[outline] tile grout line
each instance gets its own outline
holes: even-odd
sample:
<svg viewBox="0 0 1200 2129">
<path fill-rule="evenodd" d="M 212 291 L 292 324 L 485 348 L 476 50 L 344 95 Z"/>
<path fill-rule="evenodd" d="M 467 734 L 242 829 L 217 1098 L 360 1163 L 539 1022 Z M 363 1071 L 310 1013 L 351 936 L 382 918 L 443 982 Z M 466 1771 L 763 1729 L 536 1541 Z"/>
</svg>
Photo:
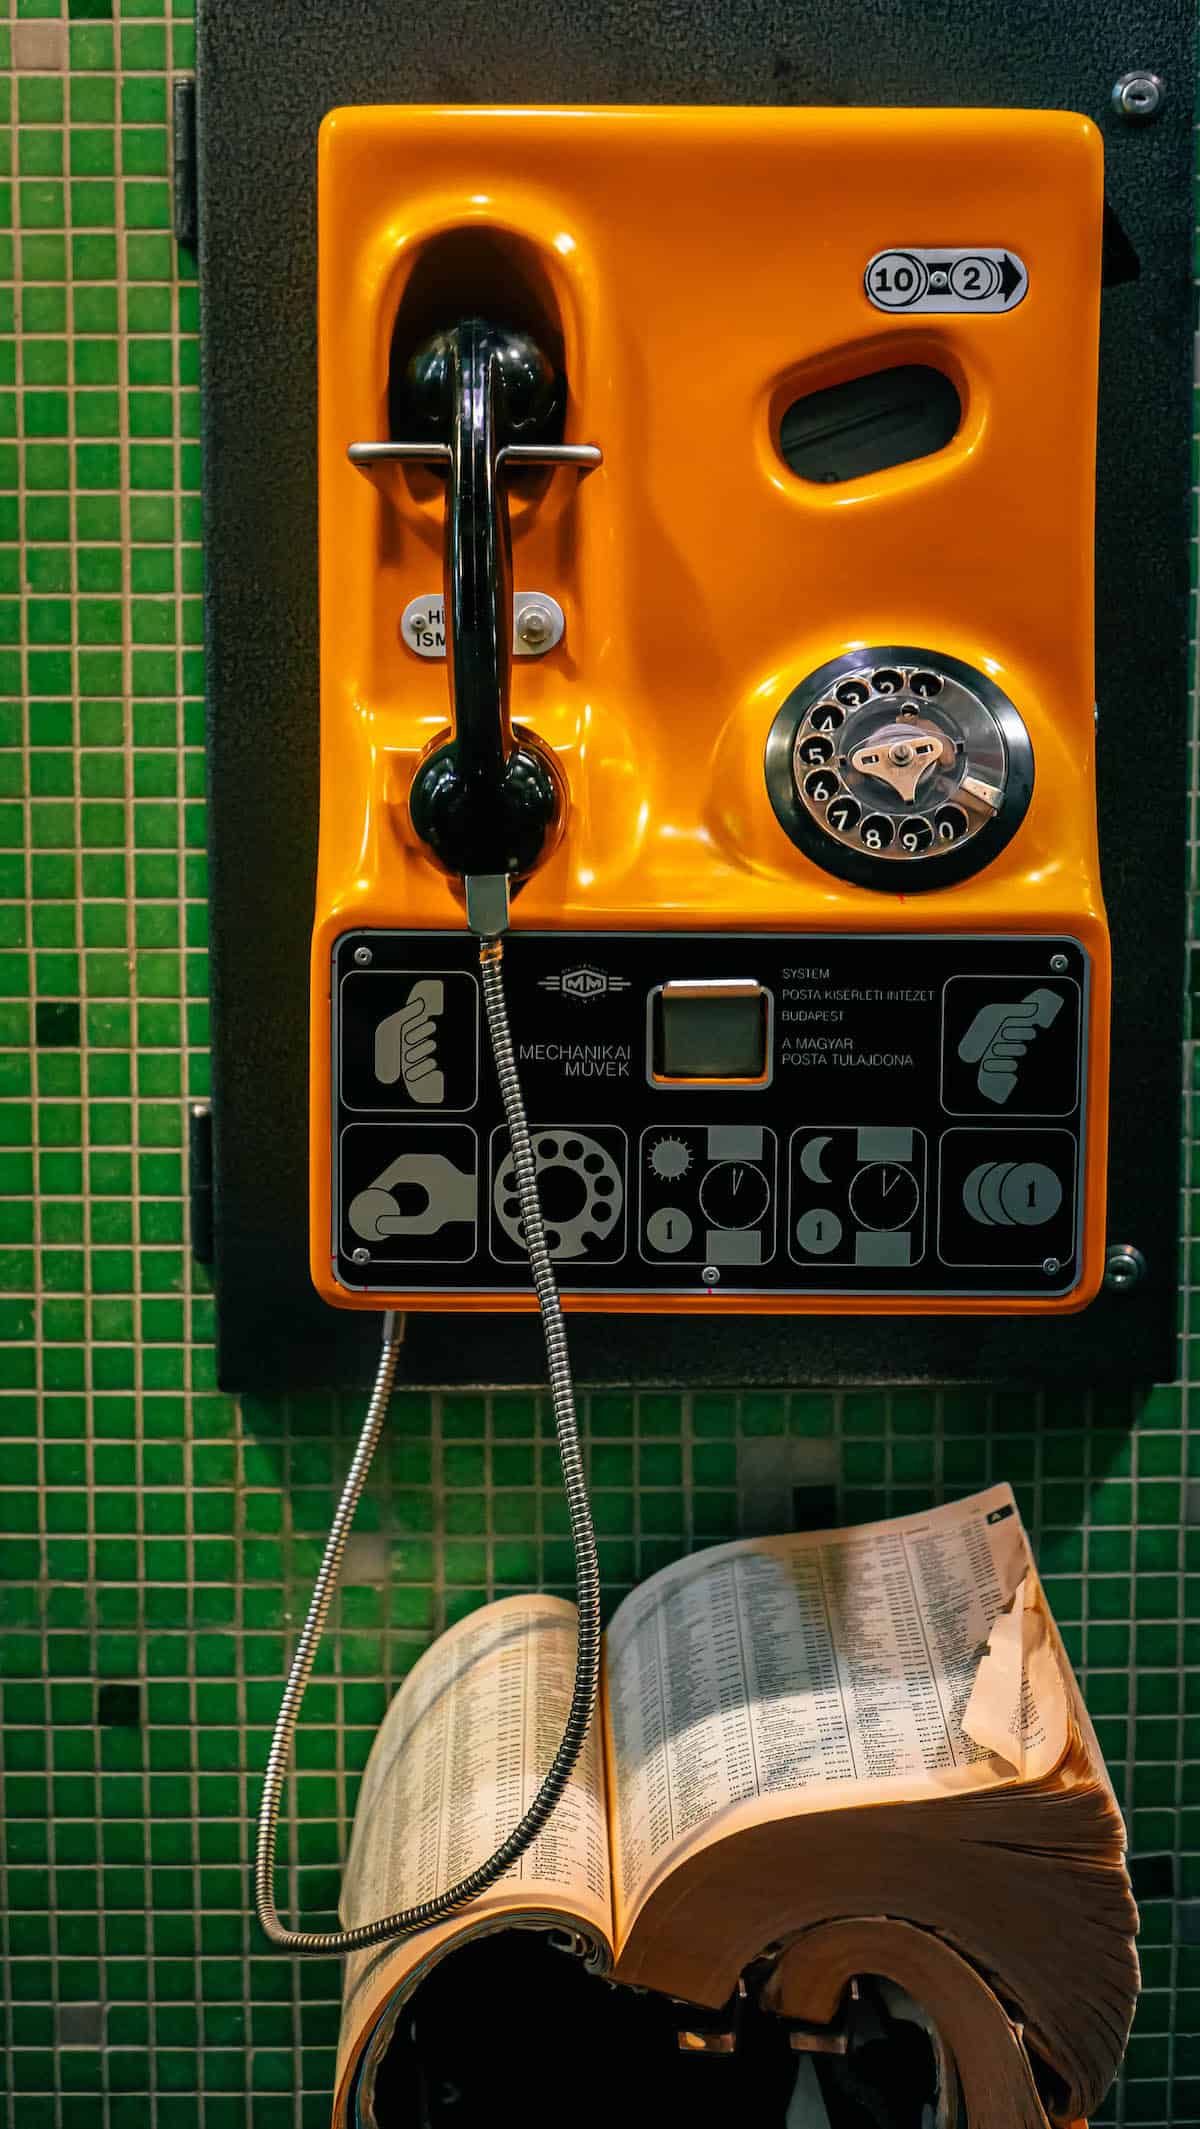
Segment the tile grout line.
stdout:
<svg viewBox="0 0 1200 2129">
<path fill-rule="evenodd" d="M 134 1445 L 138 1468 L 136 1539 L 143 1614 L 147 1556 L 145 1374 L 141 1281 L 141 1179 L 136 1020 L 137 1006 L 135 715 L 133 648 L 129 354 L 130 346 L 128 244 L 124 202 L 123 109 L 119 43 L 114 22 L 111 73 L 113 92 L 113 163 L 116 302 L 119 483 L 122 724 L 126 939 L 130 1056 L 131 1270 L 130 1303 L 135 1331 L 133 1355 Z M 142 1788 L 147 1836 L 142 1862 L 146 1878 L 147 1954 L 152 1974 L 157 1966 L 153 1864 L 154 1793 L 144 1641 L 138 1680 L 147 1718 L 142 1725 Z M 147 2069 L 150 2129 L 158 2129 L 157 1989 L 149 1990 Z M 190 1517 L 191 1487 L 184 1487 L 185 1514 Z"/>
<path fill-rule="evenodd" d="M 44 1335 L 45 1296 L 42 1269 L 42 1223 L 40 1207 L 41 1116 L 40 1059 L 36 1025 L 37 953 L 34 935 L 35 902 L 33 892 L 35 802 L 32 791 L 32 757 L 29 619 L 28 464 L 29 441 L 26 426 L 24 318 L 24 237 L 22 185 L 18 168 L 13 175 L 13 226 L 15 291 L 20 290 L 16 351 L 16 427 L 21 490 L 19 536 L 24 745 L 23 772 L 29 998 L 30 1159 L 32 1170 L 31 1236 L 32 1242 L 32 1307 L 37 1328 L 34 1393 L 38 1446 L 40 1543 L 42 1572 L 40 1615 L 40 1669 L 47 1703 L 48 1793 L 54 1796 L 54 1707 L 49 1641 L 50 1553 L 50 1498 L 46 1482 L 46 1341 Z M 57 2041 L 58 2007 L 61 2002 L 59 1916 L 53 1911 L 48 1918 L 47 1944 L 54 2012 L 53 2029 Z M 47 1870 L 52 1883 L 57 1871 L 56 1814 L 48 1813 L 46 1829 Z M 61 2094 L 52 2099 L 56 2129 L 61 2121 Z M 20 126 L 14 129 L 15 163 L 20 161 Z M 89 1479 L 91 1475 L 90 1443 L 85 1449 Z M 19 94 L 19 78 L 12 81 Z"/>
<path fill-rule="evenodd" d="M 173 569 L 175 749 L 175 881 L 178 899 L 178 1052 L 181 1082 L 176 1098 L 182 1109 L 183 1215 L 181 1224 L 183 1328 L 183 1456 L 186 1481 L 185 1539 L 189 1552 L 189 1582 L 193 1592 L 198 1586 L 195 1555 L 196 1536 L 193 1499 L 197 1449 L 194 1404 L 193 1278 L 187 1182 L 188 1170 L 187 1002 L 186 787 L 186 715 L 182 575 L 182 524 L 184 488 L 182 457 L 182 400 L 179 260 L 177 249 L 171 259 L 168 337 L 170 351 L 172 536 L 170 548 Z M 192 1829 L 189 1860 L 195 1915 L 199 1920 L 191 1952 L 196 2004 L 201 2015 L 196 2056 L 196 2081 L 202 2117 L 207 2086 L 204 2004 L 203 1888 L 199 1694 L 193 1643 L 187 1685 L 190 1740 L 189 1782 Z M 132 881 L 133 899 L 135 1053 L 138 1073 L 135 1116 L 141 1118 L 142 997 L 136 974 L 140 967 L 139 915 L 142 897 L 137 870 L 136 806 Z M 242 1499 L 240 1450 L 235 1440 L 235 1558 L 241 1568 L 238 1534 Z M 243 1665 L 235 1684 L 239 1730 L 245 1738 L 247 1726 Z M 243 1631 L 244 1575 L 239 1572 L 235 1631 Z M 134 708 L 134 768 L 141 748 Z M 169 157 L 171 136 L 169 105 L 164 114 Z M 122 173 L 124 168 L 124 113 L 122 109 Z M 246 2002 L 252 1999 L 246 1970 Z"/>
<path fill-rule="evenodd" d="M 88 1498 L 87 1534 L 89 1585 L 91 1596 L 89 1634 L 93 1650 L 93 1705 L 97 1714 L 104 1628 L 100 1612 L 97 1563 L 96 1398 L 95 1355 L 92 1331 L 95 1306 L 94 1200 L 91 1188 L 91 1060 L 83 818 L 83 701 L 80 636 L 79 567 L 76 289 L 71 158 L 74 78 L 68 66 L 64 79 L 63 138 L 63 221 L 66 256 L 65 302 L 67 499 L 71 606 L 71 704 L 76 747 L 73 776 L 75 949 L 78 956 L 79 1040 L 80 1187 L 82 1231 L 86 1241 L 82 1281 L 84 1318 L 83 1383 L 90 1423 L 87 1428 Z M 102 1901 L 97 1923 L 97 1950 L 100 1981 L 102 2118 L 107 2125 L 111 2112 L 108 2070 L 107 1915 Z M 104 1734 L 98 1723 L 95 1730 L 95 1785 L 98 1865 L 103 1871 L 106 1829 L 103 1810 Z M 56 2099 L 56 2120 L 61 2123 L 64 2094 Z M 69 22 L 64 22 L 63 33 L 69 45 Z"/>
<path fill-rule="evenodd" d="M 13 250 L 15 444 L 19 488 L 17 538 L 20 660 L 23 680 L 27 666 L 26 613 L 27 555 L 25 509 L 23 394 L 23 323 L 20 305 L 19 138 L 16 103 L 19 85 L 15 77 L 10 79 L 9 137 L 13 210 Z M 48 1588 L 45 1439 L 42 1411 L 40 1360 L 35 1356 L 33 1388 L 35 1453 L 40 1507 L 38 1519 L 39 1670 L 42 1686 L 42 1707 L 46 1736 L 50 1736 L 48 1667 L 46 1659 L 45 1594 Z M 33 974 L 31 808 L 27 795 L 22 800 L 23 930 L 29 1012 L 27 1032 L 31 1163 L 36 1163 L 36 1099 L 33 1081 L 34 1062 L 32 1011 Z M 0 1843 L 0 1937 L 4 1954 L 3 2016 L 6 2060 L 12 2063 L 19 2030 L 16 2015 L 12 1921 L 13 1904 L 6 1843 Z M 31 1199 L 29 1235 L 34 1287 L 33 1322 L 39 1324 L 41 1303 L 38 1287 L 39 1251 L 33 1204 Z M 21 704 L 22 794 L 30 791 L 30 751 L 27 708 Z M 16 2093 L 7 2091 L 5 2109 L 6 2129 L 16 2129 Z M 6 1725 L 0 1725 L 0 1769 L 7 1773 Z M 16 0 L 0 0 L 3 20 L 9 20 Z M 55 1954 L 51 1945 L 49 1962 L 53 1986 Z"/>
</svg>

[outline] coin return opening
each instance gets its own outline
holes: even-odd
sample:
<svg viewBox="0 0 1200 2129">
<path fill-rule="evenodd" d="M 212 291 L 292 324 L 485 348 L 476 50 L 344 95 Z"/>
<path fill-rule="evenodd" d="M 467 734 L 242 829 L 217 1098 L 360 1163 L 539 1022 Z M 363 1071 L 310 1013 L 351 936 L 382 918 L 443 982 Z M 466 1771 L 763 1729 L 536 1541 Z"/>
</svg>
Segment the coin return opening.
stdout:
<svg viewBox="0 0 1200 2129">
<path fill-rule="evenodd" d="M 782 417 L 778 448 L 791 471 L 816 484 L 838 484 L 930 455 L 944 448 L 956 434 L 962 420 L 962 404 L 956 386 L 945 373 L 929 365 L 892 366 L 818 389 L 792 402 Z"/>
</svg>

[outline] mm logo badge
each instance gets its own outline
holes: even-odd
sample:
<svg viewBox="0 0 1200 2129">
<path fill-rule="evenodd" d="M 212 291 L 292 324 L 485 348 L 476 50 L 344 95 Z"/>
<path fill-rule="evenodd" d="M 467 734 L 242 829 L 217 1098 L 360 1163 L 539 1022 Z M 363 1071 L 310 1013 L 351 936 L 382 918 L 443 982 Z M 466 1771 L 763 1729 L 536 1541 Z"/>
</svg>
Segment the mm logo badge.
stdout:
<svg viewBox="0 0 1200 2129">
<path fill-rule="evenodd" d="M 539 979 L 539 987 L 585 1002 L 630 988 L 628 979 L 610 975 L 605 971 L 591 965 L 579 965 L 560 973 Z"/>
</svg>

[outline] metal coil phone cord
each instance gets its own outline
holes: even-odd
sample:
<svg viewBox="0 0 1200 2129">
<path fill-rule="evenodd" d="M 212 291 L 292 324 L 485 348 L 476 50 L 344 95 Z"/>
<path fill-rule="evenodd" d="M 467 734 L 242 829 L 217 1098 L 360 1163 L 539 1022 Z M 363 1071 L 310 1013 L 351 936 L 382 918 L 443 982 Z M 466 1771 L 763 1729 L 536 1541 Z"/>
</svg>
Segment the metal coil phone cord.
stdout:
<svg viewBox="0 0 1200 2129">
<path fill-rule="evenodd" d="M 484 1892 L 528 1849 L 550 1817 L 574 1769 L 587 1734 L 597 1697 L 601 1632 L 599 1576 L 593 1527 L 580 1447 L 564 1323 L 538 1196 L 534 1157 L 509 1030 L 502 975 L 502 947 L 498 937 L 481 940 L 480 963 L 486 1018 L 509 1133 L 531 1269 L 541 1316 L 563 1481 L 568 1504 L 575 1563 L 578 1633 L 573 1694 L 561 1741 L 536 1797 L 498 1850 L 458 1884 L 422 1903 L 352 1929 L 321 1932 L 289 1929 L 281 1919 L 274 1901 L 275 1854 L 281 1800 L 301 1704 L 339 1576 L 345 1544 L 388 1409 L 399 1355 L 395 1315 L 384 1315 L 382 1350 L 363 1428 L 335 1516 L 284 1692 L 268 1756 L 258 1821 L 254 1881 L 256 1911 L 261 1928 L 274 1946 L 294 1953 L 321 1956 L 348 1953 L 412 1933 L 450 1916 Z"/>
</svg>

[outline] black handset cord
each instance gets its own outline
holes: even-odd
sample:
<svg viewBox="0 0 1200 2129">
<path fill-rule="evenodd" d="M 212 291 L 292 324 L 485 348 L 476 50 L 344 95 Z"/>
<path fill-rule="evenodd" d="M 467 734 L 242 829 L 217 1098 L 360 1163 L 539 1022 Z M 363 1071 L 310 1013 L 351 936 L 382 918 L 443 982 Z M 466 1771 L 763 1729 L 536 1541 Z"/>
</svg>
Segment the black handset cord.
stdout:
<svg viewBox="0 0 1200 2129">
<path fill-rule="evenodd" d="M 534 1155 L 512 1045 L 503 985 L 501 940 L 497 937 L 480 941 L 480 967 L 486 1019 L 509 1134 L 527 1249 L 542 1322 L 558 1446 L 574 1551 L 578 1627 L 574 1689 L 561 1740 L 544 1780 L 521 1820 L 492 1856 L 456 1885 L 422 1903 L 346 1931 L 290 1930 L 280 1918 L 274 1899 L 275 1856 L 281 1800 L 302 1700 L 340 1573 L 345 1546 L 389 1406 L 399 1354 L 395 1315 L 384 1315 L 382 1350 L 365 1420 L 333 1522 L 284 1692 L 269 1751 L 258 1819 L 254 1880 L 256 1910 L 261 1927 L 273 1946 L 295 1953 L 322 1956 L 354 1952 L 423 1929 L 457 1912 L 489 1888 L 531 1846 L 558 1804 L 579 1758 L 594 1710 L 598 1688 L 601 1630 L 598 1562 L 580 1446 L 564 1322 L 538 1195 Z"/>
</svg>

